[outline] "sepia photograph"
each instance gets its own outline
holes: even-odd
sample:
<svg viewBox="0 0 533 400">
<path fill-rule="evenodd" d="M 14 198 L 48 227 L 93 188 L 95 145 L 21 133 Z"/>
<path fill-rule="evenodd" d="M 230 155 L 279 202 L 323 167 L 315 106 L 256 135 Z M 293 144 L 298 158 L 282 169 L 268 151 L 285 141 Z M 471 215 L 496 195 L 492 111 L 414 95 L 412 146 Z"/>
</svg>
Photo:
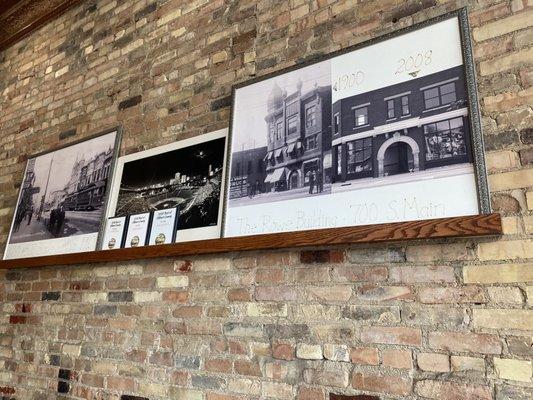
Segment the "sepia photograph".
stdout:
<svg viewBox="0 0 533 400">
<path fill-rule="evenodd" d="M 219 131 L 208 134 L 122 157 L 119 159 L 109 215 L 117 217 L 178 207 L 179 211 L 177 232 L 220 226 L 221 209 L 220 198 L 223 182 L 226 141 L 225 131 Z"/>
<path fill-rule="evenodd" d="M 463 56 L 459 18 L 452 17 L 382 40 L 377 39 L 319 62 L 241 84 L 234 88 L 229 174 L 226 195 L 227 203 L 224 236 L 236 236 L 416 220 L 477 214 L 479 210 L 470 121 L 471 116 Z M 445 36 L 448 42 L 438 41 Z"/>
<path fill-rule="evenodd" d="M 43 248 L 53 249 L 54 245 L 48 240 L 74 237 L 90 234 L 98 234 L 104 212 L 108 181 L 111 176 L 114 162 L 117 133 L 114 131 L 64 148 L 28 159 L 11 230 L 6 255 L 16 251 L 8 246 L 30 242 L 42 244 Z M 80 250 L 74 245 L 77 240 L 53 242 L 67 251 L 72 245 L 74 250 Z M 32 253 L 31 247 L 26 246 L 26 252 Z"/>
</svg>

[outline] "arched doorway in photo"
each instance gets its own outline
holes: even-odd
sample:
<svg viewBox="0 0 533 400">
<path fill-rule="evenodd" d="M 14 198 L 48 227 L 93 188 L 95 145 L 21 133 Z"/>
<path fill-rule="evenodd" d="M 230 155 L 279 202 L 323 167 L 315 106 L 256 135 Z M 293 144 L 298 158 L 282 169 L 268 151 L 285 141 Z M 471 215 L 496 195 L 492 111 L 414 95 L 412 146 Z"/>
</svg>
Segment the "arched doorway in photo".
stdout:
<svg viewBox="0 0 533 400">
<path fill-rule="evenodd" d="M 412 148 L 405 142 L 397 142 L 388 147 L 385 152 L 384 159 L 384 175 L 387 176 L 410 172 L 414 168 Z"/>
<path fill-rule="evenodd" d="M 420 150 L 416 141 L 411 137 L 395 132 L 393 136 L 388 139 L 382 144 L 377 153 L 378 169 L 378 176 L 380 177 L 416 171 L 419 171 L 419 156 Z"/>
<path fill-rule="evenodd" d="M 293 170 L 290 175 L 289 178 L 289 189 L 294 189 L 300 187 L 299 171 L 297 170 Z"/>
</svg>

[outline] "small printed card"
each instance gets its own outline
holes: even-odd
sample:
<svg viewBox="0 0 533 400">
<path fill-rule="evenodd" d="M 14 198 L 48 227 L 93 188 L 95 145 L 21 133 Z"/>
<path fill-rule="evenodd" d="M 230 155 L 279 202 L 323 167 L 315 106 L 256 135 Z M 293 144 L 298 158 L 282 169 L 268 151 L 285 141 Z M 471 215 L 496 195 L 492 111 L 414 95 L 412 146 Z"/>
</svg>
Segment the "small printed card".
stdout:
<svg viewBox="0 0 533 400">
<path fill-rule="evenodd" d="M 178 216 L 178 207 L 167 209 L 157 210 L 153 212 L 150 234 L 149 245 L 169 244 L 174 242 L 177 228 Z"/>
<path fill-rule="evenodd" d="M 109 218 L 106 223 L 104 234 L 101 245 L 101 250 L 110 250 L 120 248 L 123 240 L 125 227 L 127 223 L 127 216 L 121 217 Z"/>
<path fill-rule="evenodd" d="M 146 240 L 148 233 L 150 222 L 150 213 L 146 213 L 134 214 L 129 216 L 129 222 L 124 247 L 127 248 L 143 246 L 146 244 Z"/>
</svg>

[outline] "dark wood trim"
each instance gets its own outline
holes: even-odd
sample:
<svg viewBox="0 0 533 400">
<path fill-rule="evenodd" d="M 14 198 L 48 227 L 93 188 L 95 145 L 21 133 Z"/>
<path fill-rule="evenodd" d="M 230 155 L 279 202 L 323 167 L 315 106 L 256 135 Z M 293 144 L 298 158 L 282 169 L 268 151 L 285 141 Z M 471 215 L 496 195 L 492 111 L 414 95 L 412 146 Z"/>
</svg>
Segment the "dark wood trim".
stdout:
<svg viewBox="0 0 533 400">
<path fill-rule="evenodd" d="M 41 14 L 37 19 L 28 21 L 24 26 L 24 27 L 12 34 L 0 40 L 0 51 L 3 51 L 12 45 L 48 23 L 61 15 L 73 6 L 80 4 L 84 0 L 65 0 L 63 3 L 45 13 Z M 6 6 L 3 12 L 6 16 L 10 14 L 19 7 L 16 6 L 9 8 Z M 23 5 L 19 6 L 23 8 Z"/>
<path fill-rule="evenodd" d="M 38 257 L 0 261 L 0 269 L 18 268 L 112 262 L 169 257 L 177 257 L 229 252 L 337 245 L 346 245 L 358 243 L 388 242 L 412 239 L 418 239 L 496 235 L 502 234 L 501 218 L 499 214 L 480 215 L 372 225 L 323 229 L 295 232 L 215 239 L 155 246 L 148 246 L 133 248 Z"/>
</svg>

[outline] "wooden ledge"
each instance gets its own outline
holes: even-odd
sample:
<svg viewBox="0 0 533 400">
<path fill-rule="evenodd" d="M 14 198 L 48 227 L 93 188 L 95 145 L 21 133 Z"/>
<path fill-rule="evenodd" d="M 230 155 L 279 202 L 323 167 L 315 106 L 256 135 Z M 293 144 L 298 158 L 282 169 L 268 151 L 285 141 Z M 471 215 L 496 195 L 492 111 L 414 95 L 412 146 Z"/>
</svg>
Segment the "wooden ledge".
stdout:
<svg viewBox="0 0 533 400">
<path fill-rule="evenodd" d="M 19 268 L 111 262 L 168 257 L 177 257 L 218 253 L 303 247 L 307 247 L 361 243 L 385 242 L 415 239 L 496 235 L 502 234 L 501 218 L 499 214 L 481 215 L 384 224 L 357 226 L 249 236 L 233 238 L 226 238 L 153 246 L 148 246 L 133 248 L 37 257 L 0 261 L 0 269 Z"/>
</svg>

